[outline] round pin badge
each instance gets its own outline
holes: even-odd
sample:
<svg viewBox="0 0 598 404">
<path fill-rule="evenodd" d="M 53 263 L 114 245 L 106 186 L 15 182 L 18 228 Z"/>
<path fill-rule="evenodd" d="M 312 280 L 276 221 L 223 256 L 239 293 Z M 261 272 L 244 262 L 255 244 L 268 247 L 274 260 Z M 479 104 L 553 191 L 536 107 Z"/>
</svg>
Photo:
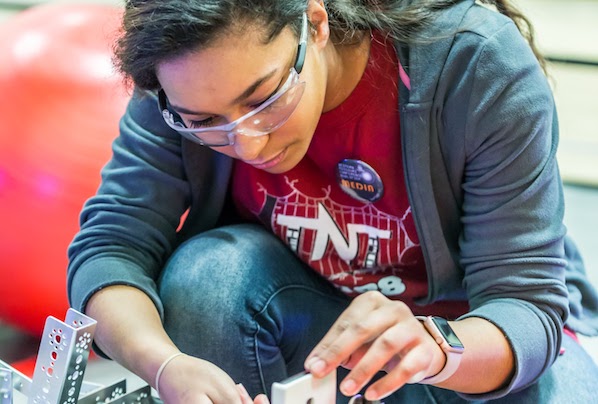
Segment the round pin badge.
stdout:
<svg viewBox="0 0 598 404">
<path fill-rule="evenodd" d="M 383 196 L 384 187 L 381 179 L 377 172 L 368 164 L 359 160 L 349 159 L 345 159 L 337 164 L 337 180 L 342 190 L 354 198 L 365 203 L 378 201 Z"/>
</svg>

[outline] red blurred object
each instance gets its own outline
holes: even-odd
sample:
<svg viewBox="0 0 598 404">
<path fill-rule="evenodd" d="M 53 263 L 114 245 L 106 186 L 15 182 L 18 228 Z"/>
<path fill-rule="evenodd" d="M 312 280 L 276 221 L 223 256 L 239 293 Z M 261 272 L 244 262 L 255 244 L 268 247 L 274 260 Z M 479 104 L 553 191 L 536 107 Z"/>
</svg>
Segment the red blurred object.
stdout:
<svg viewBox="0 0 598 404">
<path fill-rule="evenodd" d="M 26 376 L 32 378 L 34 373 L 36 361 L 37 356 L 31 356 L 31 357 L 24 359 L 18 361 L 10 364 L 13 368 L 17 370 Z"/>
<path fill-rule="evenodd" d="M 129 96 L 121 77 L 112 68 L 112 47 L 120 25 L 122 10 L 113 6 L 85 4 L 50 4 L 33 7 L 0 24 L 0 319 L 34 335 L 41 335 L 47 316 L 62 316 L 68 307 L 66 292 L 67 247 L 78 229 L 78 215 L 84 201 L 96 191 L 100 181 L 100 169 L 108 161 L 112 141 L 118 133 L 118 121 L 124 111 Z"/>
</svg>

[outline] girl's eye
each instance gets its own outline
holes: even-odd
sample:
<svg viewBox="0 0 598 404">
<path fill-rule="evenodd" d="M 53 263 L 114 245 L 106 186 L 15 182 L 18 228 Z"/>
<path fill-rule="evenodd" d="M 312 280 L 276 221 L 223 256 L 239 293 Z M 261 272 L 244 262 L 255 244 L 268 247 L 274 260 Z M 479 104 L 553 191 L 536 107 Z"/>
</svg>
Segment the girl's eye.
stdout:
<svg viewBox="0 0 598 404">
<path fill-rule="evenodd" d="M 215 118 L 211 117 L 203 120 L 189 120 L 187 126 L 191 129 L 201 128 L 214 126 L 214 119 Z"/>
<path fill-rule="evenodd" d="M 248 109 L 251 110 L 253 110 L 258 108 L 267 100 L 265 100 L 257 103 L 255 103 L 248 105 Z"/>
<path fill-rule="evenodd" d="M 254 109 L 258 108 L 263 105 L 263 104 L 268 102 L 276 95 L 279 90 L 278 86 L 276 89 L 265 98 L 258 102 L 252 104 L 248 106 L 250 109 Z M 271 106 L 269 106 L 265 108 L 269 108 Z"/>
<path fill-rule="evenodd" d="M 269 96 L 262 100 L 258 102 L 248 105 L 248 108 L 252 110 L 258 108 L 264 104 L 265 103 L 269 101 L 272 96 L 273 95 L 269 95 Z"/>
<path fill-rule="evenodd" d="M 284 97 L 276 98 L 278 99 L 272 101 L 272 97 L 275 95 L 272 95 L 267 98 L 258 104 L 254 104 L 251 108 L 251 109 L 262 108 L 259 113 L 270 113 L 274 112 L 282 106 L 280 100 Z M 269 105 L 264 105 L 264 104 L 268 104 Z"/>
</svg>

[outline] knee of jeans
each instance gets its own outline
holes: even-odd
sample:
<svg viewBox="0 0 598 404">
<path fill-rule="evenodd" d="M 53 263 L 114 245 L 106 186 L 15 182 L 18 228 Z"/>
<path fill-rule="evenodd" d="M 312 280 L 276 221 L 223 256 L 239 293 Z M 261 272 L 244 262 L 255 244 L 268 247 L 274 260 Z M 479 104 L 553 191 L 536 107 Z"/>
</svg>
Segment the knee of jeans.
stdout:
<svg viewBox="0 0 598 404">
<path fill-rule="evenodd" d="M 243 304 L 246 298 L 244 294 L 264 276 L 269 276 L 263 272 L 268 271 L 268 259 L 273 264 L 280 263 L 274 257 L 268 258 L 271 254 L 272 244 L 280 243 L 273 236 L 257 226 L 251 225 L 235 225 L 211 230 L 194 237 L 181 245 L 171 256 L 164 269 L 159 283 L 161 297 L 166 303 L 188 307 L 192 303 L 211 306 L 210 302 L 227 302 L 231 304 Z"/>
</svg>

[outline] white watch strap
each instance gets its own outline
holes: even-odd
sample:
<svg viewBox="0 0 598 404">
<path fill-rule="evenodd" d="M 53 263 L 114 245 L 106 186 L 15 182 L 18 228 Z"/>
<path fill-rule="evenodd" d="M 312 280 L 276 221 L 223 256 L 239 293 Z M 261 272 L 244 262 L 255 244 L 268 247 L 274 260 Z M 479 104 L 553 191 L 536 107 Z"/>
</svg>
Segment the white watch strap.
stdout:
<svg viewBox="0 0 598 404">
<path fill-rule="evenodd" d="M 443 351 L 446 355 L 446 361 L 445 365 L 441 371 L 437 374 L 433 376 L 424 379 L 418 382 L 420 384 L 429 384 L 431 385 L 439 383 L 447 379 L 455 373 L 460 363 L 462 354 L 456 353 Z"/>
<path fill-rule="evenodd" d="M 436 328 L 431 318 L 432 317 L 416 316 L 418 320 L 422 321 L 426 329 L 439 345 L 446 356 L 446 361 L 444 366 L 440 372 L 433 376 L 425 378 L 417 382 L 420 384 L 427 384 L 431 385 L 439 383 L 447 379 L 455 373 L 459 366 L 463 352 L 455 352 L 451 351 L 446 340 Z"/>
</svg>

